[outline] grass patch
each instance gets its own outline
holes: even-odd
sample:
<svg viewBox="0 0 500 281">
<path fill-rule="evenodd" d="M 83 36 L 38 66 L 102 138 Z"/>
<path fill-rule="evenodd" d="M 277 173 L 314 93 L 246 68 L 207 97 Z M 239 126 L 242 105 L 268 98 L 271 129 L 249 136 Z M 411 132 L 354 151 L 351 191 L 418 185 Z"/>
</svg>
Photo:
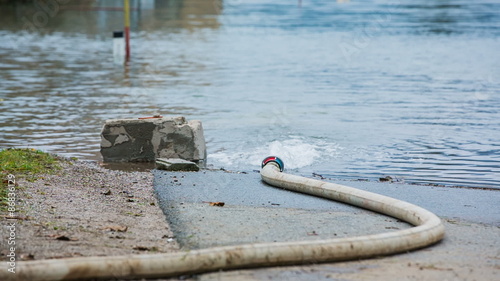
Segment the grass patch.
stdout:
<svg viewBox="0 0 500 281">
<path fill-rule="evenodd" d="M 36 175 L 43 173 L 52 173 L 60 169 L 60 167 L 58 159 L 52 155 L 35 149 L 5 149 L 0 151 L 0 174 L 1 178 L 0 185 L 0 212 L 5 212 L 7 205 L 7 194 L 8 188 L 7 175 L 12 174 L 16 177 L 16 181 L 21 178 L 24 178 L 30 181 L 36 180 Z"/>
</svg>

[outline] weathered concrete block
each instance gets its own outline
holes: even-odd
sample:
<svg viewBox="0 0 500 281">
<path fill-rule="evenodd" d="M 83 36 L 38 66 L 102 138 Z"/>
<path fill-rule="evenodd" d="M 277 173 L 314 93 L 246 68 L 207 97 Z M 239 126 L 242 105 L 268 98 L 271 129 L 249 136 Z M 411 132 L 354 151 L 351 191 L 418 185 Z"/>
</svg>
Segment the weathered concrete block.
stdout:
<svg viewBox="0 0 500 281">
<path fill-rule="evenodd" d="M 174 171 L 199 171 L 199 167 L 194 162 L 181 159 L 173 158 L 159 158 L 157 159 L 156 160 L 156 165 L 157 169 L 163 170 Z"/>
<path fill-rule="evenodd" d="M 101 137 L 101 151 L 104 161 L 109 162 L 151 162 L 158 158 L 178 158 L 196 162 L 206 159 L 206 148 L 202 125 L 200 121 L 194 120 L 187 122 L 184 117 L 178 117 L 172 118 L 160 117 L 162 118 L 140 119 L 117 119 L 107 120 L 102 128 Z"/>
</svg>

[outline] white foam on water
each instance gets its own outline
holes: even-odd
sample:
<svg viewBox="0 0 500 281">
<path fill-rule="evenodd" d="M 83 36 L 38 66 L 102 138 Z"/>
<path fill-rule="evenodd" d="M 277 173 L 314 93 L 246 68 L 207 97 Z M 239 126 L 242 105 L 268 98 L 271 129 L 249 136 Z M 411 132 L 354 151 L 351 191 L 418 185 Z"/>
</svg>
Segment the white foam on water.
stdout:
<svg viewBox="0 0 500 281">
<path fill-rule="evenodd" d="M 325 141 L 316 139 L 306 139 L 302 137 L 291 136 L 290 138 L 282 141 L 278 140 L 272 141 L 263 146 L 255 147 L 248 147 L 245 149 L 236 149 L 233 151 L 228 149 L 214 153 L 208 154 L 208 162 L 216 167 L 222 166 L 229 169 L 255 169 L 260 167 L 262 160 L 268 156 L 277 156 L 283 160 L 287 169 L 296 169 L 309 166 L 324 160 L 323 156 L 327 155 L 329 158 L 333 155 L 337 155 L 338 151 L 342 149 L 338 144 L 333 143 L 329 143 Z"/>
</svg>

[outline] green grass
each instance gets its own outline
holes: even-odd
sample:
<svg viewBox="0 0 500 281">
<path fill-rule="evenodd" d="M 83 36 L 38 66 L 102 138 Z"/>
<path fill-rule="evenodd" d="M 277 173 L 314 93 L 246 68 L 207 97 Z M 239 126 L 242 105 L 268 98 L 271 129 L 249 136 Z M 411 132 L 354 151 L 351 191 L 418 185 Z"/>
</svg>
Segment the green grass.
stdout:
<svg viewBox="0 0 500 281">
<path fill-rule="evenodd" d="M 12 174 L 16 177 L 16 181 L 22 178 L 32 181 L 36 180 L 37 174 L 46 173 L 52 173 L 60 169 L 60 167 L 58 159 L 52 155 L 35 149 L 5 149 L 0 151 L 0 174 L 1 178 L 0 185 L 0 212 L 4 212 L 7 205 L 7 194 L 8 189 L 7 175 Z"/>
</svg>

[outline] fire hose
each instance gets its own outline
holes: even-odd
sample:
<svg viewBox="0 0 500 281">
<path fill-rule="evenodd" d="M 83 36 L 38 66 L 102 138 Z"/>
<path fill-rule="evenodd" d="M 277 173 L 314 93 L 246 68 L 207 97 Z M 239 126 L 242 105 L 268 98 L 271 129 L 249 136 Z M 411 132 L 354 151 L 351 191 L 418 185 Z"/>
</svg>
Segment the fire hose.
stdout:
<svg viewBox="0 0 500 281">
<path fill-rule="evenodd" d="M 172 253 L 156 254 L 68 258 L 18 262 L 16 274 L 3 270 L 0 274 L 0 280 L 28 280 L 35 281 L 58 280 L 75 280 L 117 278 L 155 278 L 194 274 L 223 270 L 327 262 L 348 260 L 400 253 L 428 246 L 438 242 L 444 237 L 444 226 L 436 215 L 418 206 L 389 197 L 345 186 L 284 173 L 282 160 L 271 155 L 262 162 L 261 179 L 271 185 L 289 190 L 308 194 L 349 204 L 384 214 L 412 224 L 411 228 L 371 235 L 310 241 L 262 243 L 218 247 Z"/>
</svg>

